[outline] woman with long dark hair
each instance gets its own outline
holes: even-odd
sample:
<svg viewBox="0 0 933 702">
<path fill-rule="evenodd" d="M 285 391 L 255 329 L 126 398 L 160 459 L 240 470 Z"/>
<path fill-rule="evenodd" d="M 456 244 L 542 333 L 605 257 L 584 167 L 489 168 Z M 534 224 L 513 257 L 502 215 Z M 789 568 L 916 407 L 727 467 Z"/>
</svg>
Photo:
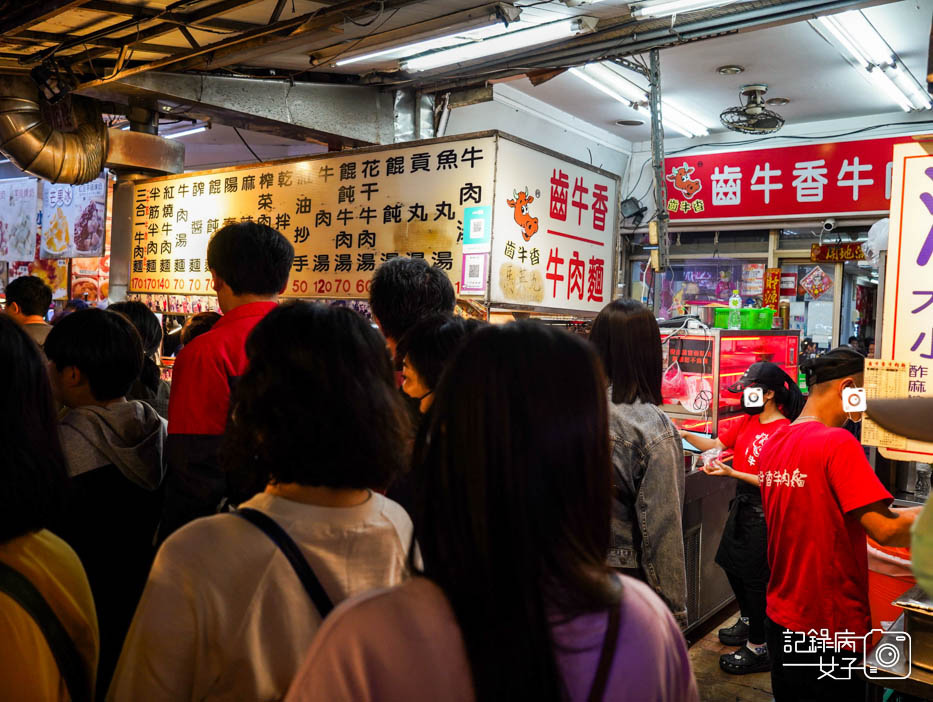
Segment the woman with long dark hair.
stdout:
<svg viewBox="0 0 933 702">
<path fill-rule="evenodd" d="M 161 379 L 161 374 L 157 362 L 163 336 L 162 328 L 156 315 L 142 302 L 134 301 L 125 301 L 112 304 L 107 308 L 111 311 L 118 312 L 126 317 L 138 331 L 142 340 L 144 355 L 143 366 L 139 377 L 134 383 L 126 396 L 128 400 L 140 400 L 152 406 L 160 416 L 167 419 L 170 387 L 167 382 Z"/>
<path fill-rule="evenodd" d="M 288 700 L 563 700 L 698 700 L 684 640 L 663 602 L 642 583 L 617 574 L 605 564 L 610 538 L 610 450 L 605 384 L 596 355 L 584 340 L 531 321 L 481 328 L 459 349 L 436 391 L 428 427 L 416 447 L 414 467 L 416 474 L 415 531 L 423 561 L 417 576 L 396 589 L 365 595 L 337 611 L 324 625 L 290 691 Z"/>
<path fill-rule="evenodd" d="M 775 363 L 757 362 L 749 367 L 738 381 L 726 389 L 732 393 L 743 393 L 742 405 L 745 415 L 724 428 L 715 439 L 681 430 L 682 437 L 701 450 L 733 450 L 732 465 L 718 459 L 704 469 L 709 474 L 738 479 L 736 497 L 732 502 L 715 561 L 724 569 L 740 607 L 740 617 L 734 625 L 719 630 L 719 638 L 723 644 L 739 646 L 738 651 L 720 656 L 720 666 L 726 673 L 739 674 L 768 671 L 771 666 L 765 635 L 766 590 L 770 573 L 767 557 L 767 532 L 758 477 L 758 463 L 765 445 L 772 435 L 798 418 L 805 400 L 795 381 Z M 757 389 L 746 402 L 745 388 Z"/>
<path fill-rule="evenodd" d="M 662 348 L 659 327 L 651 310 L 641 303 L 630 299 L 618 299 L 605 306 L 594 322 L 590 338 L 600 357 L 608 379 L 609 421 L 612 444 L 612 542 L 608 552 L 608 564 L 646 582 L 667 604 L 682 626 L 686 626 L 686 576 L 682 521 L 685 486 L 685 467 L 682 443 L 672 422 L 661 409 Z"/>
<path fill-rule="evenodd" d="M 99 646 L 97 619 L 88 579 L 75 552 L 48 528 L 57 528 L 68 503 L 68 475 L 57 432 L 56 413 L 49 380 L 39 347 L 11 318 L 0 314 L 0 504 L 0 700 L 91 700 L 93 696 Z M 64 647 L 46 639 L 35 608 L 19 597 L 30 588 L 47 607 L 66 637 Z M 58 657 L 65 648 L 70 655 Z"/>
<path fill-rule="evenodd" d="M 408 423 L 383 337 L 365 320 L 351 309 L 299 302 L 273 309 L 255 327 L 245 343 L 249 366 L 235 386 L 229 425 L 220 457 L 229 470 L 251 475 L 259 490 L 233 512 L 201 518 L 172 533 L 159 550 L 131 626 L 108 695 L 112 700 L 266 700 L 282 698 L 329 608 L 352 595 L 402 582 L 413 529 L 404 509 L 375 491 L 386 486 L 407 461 Z"/>
</svg>

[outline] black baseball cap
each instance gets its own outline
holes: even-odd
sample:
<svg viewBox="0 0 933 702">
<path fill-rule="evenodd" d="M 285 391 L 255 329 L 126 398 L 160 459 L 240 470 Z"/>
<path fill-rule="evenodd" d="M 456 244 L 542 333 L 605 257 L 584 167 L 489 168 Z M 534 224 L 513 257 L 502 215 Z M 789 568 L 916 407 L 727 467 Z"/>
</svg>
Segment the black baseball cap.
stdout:
<svg viewBox="0 0 933 702">
<path fill-rule="evenodd" d="M 775 391 L 795 383 L 782 368 L 771 362 L 762 361 L 752 364 L 745 372 L 738 381 L 727 387 L 728 392 L 737 393 L 742 392 L 746 387 L 758 386 Z"/>
</svg>

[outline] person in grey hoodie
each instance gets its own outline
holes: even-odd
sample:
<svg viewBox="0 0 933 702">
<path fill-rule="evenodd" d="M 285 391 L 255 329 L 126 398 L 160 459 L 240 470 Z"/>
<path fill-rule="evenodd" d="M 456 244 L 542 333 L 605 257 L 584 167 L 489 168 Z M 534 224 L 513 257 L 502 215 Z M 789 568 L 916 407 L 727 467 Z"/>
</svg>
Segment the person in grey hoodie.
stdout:
<svg viewBox="0 0 933 702">
<path fill-rule="evenodd" d="M 161 509 L 161 484 L 164 472 L 163 450 L 166 437 L 165 422 L 148 403 L 124 399 L 125 395 L 138 376 L 144 359 L 139 333 L 122 314 L 89 308 L 65 317 L 53 328 L 46 341 L 49 373 L 56 399 L 68 409 L 60 418 L 59 433 L 73 487 L 72 501 L 61 536 L 77 551 L 89 578 L 100 625 L 101 648 L 97 689 L 105 692 L 154 556 L 153 540 Z"/>
</svg>

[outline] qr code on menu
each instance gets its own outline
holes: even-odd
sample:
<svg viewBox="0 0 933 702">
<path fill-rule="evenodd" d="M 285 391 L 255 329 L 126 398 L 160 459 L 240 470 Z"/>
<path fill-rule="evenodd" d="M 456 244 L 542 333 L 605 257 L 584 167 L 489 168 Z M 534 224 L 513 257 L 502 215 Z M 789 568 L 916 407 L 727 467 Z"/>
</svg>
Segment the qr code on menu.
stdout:
<svg viewBox="0 0 933 702">
<path fill-rule="evenodd" d="M 473 219 L 470 224 L 470 237 L 471 239 L 484 237 L 485 221 L 481 219 Z"/>
<path fill-rule="evenodd" d="M 480 268 L 480 264 L 470 264 L 468 267 L 468 278 L 472 279 L 476 279 L 480 277 L 481 273 Z"/>
</svg>

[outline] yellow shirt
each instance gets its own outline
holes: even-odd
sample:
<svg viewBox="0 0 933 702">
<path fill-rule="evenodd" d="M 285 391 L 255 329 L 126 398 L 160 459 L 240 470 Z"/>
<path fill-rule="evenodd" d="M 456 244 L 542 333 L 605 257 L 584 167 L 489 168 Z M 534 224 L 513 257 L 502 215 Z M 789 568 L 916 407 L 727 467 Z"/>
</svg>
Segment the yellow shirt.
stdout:
<svg viewBox="0 0 933 702">
<path fill-rule="evenodd" d="M 0 544 L 0 561 L 17 570 L 28 579 L 44 598 L 61 622 L 86 664 L 91 684 L 95 679 L 99 648 L 98 624 L 90 587 L 81 563 L 74 551 L 62 540 L 47 529 L 28 534 Z M 15 601 L 5 593 L 0 593 L 0 700 L 16 700 L 20 702 L 70 700 L 66 684 L 42 632 L 31 616 Z"/>
</svg>

